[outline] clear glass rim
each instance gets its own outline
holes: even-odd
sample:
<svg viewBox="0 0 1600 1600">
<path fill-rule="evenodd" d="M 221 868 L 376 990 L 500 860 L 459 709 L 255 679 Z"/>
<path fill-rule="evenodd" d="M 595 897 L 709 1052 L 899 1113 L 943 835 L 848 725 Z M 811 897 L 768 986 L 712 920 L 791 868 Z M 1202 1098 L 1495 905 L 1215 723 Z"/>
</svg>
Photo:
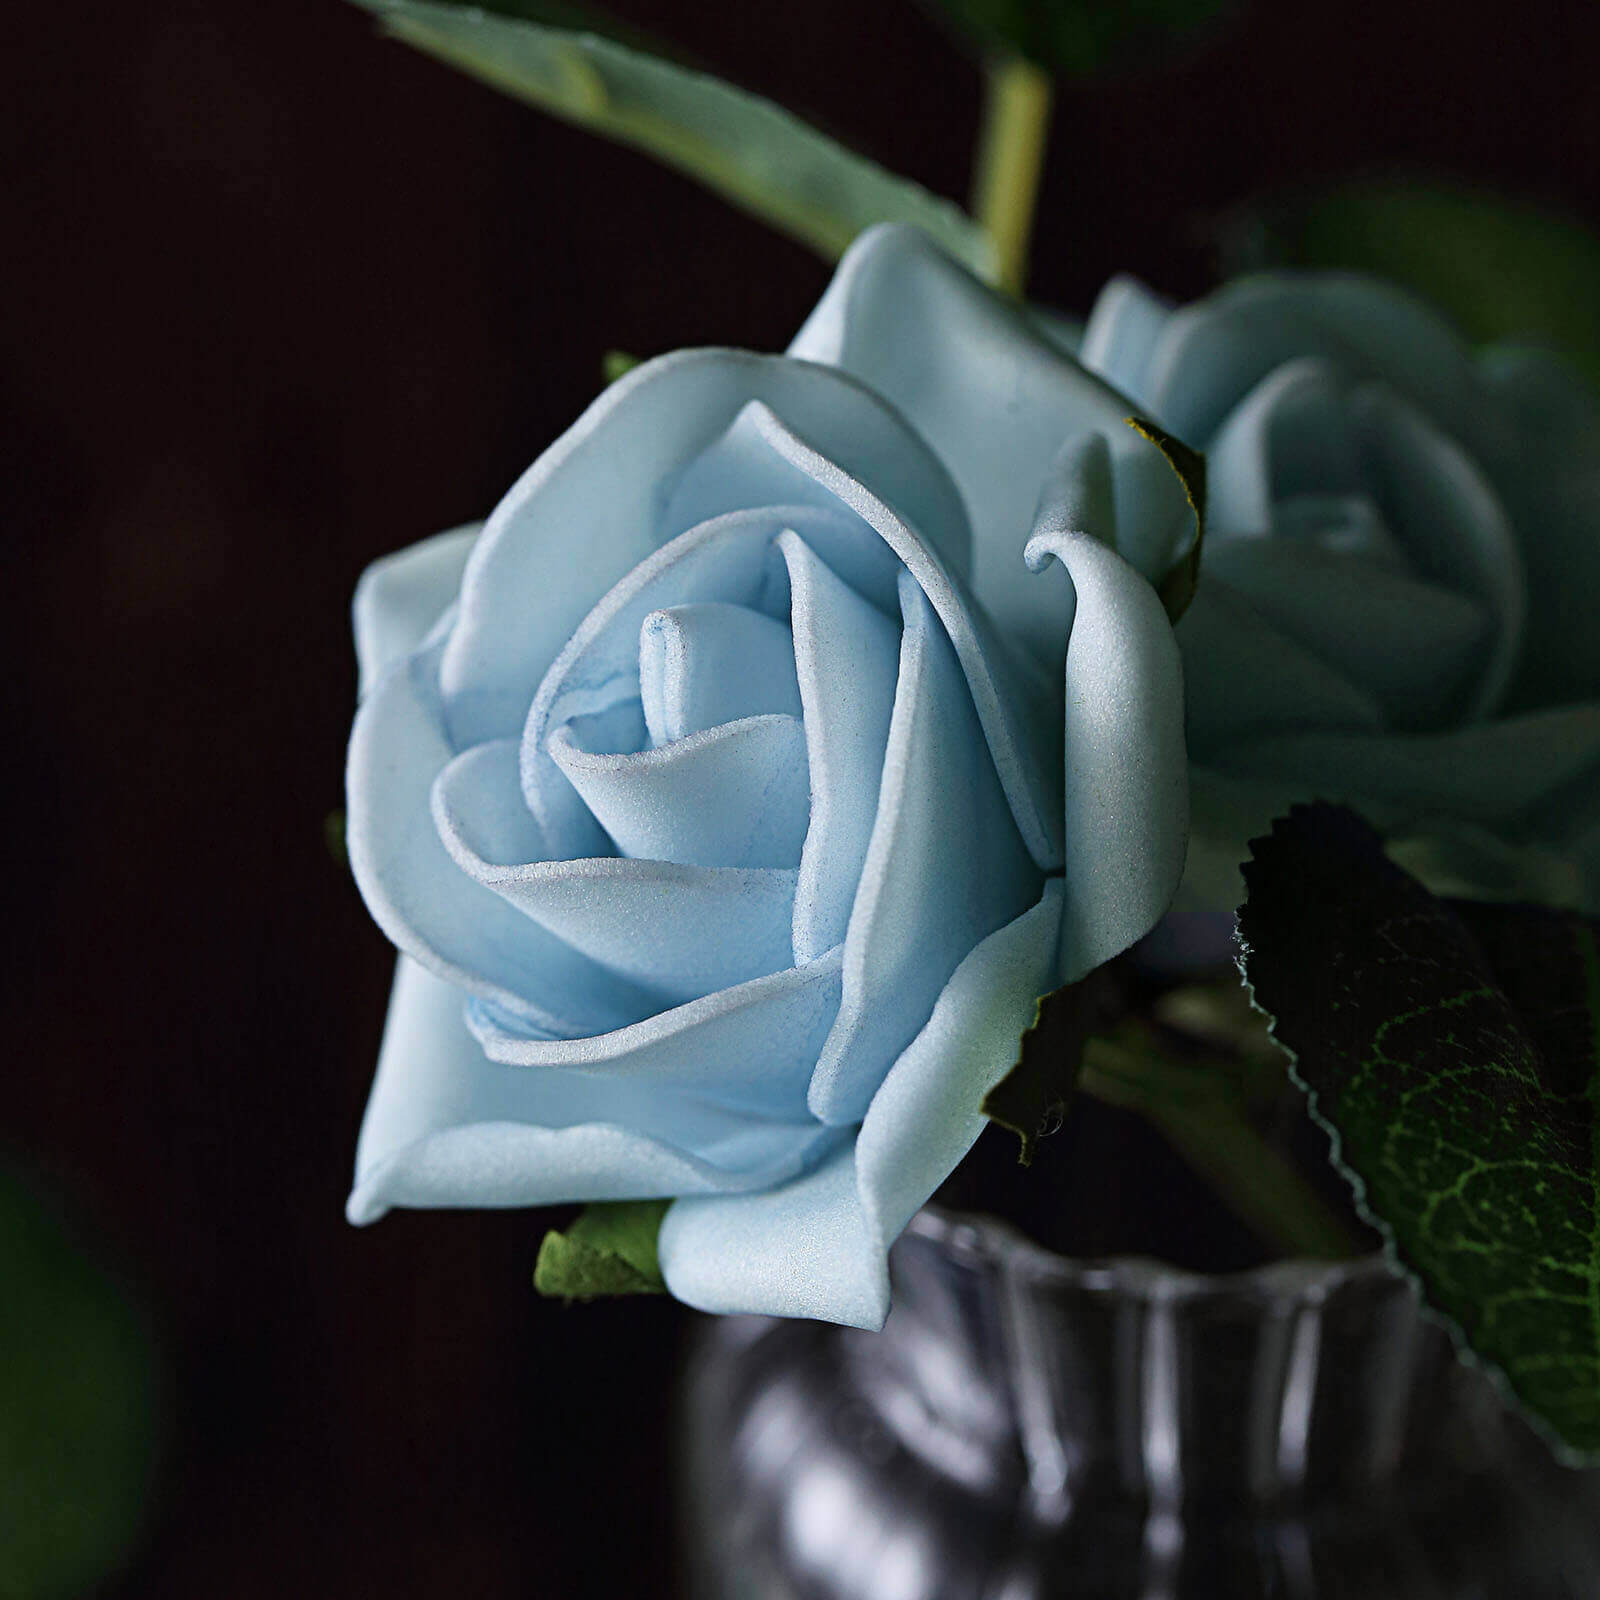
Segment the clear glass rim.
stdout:
<svg viewBox="0 0 1600 1600">
<path fill-rule="evenodd" d="M 1347 1289 L 1404 1281 L 1383 1250 L 1344 1261 L 1296 1257 L 1280 1259 L 1236 1272 L 1209 1274 L 1181 1268 L 1142 1254 L 1079 1258 L 1062 1255 L 1036 1243 L 1013 1224 L 991 1216 L 927 1206 L 913 1218 L 906 1231 L 967 1260 L 982 1260 L 1001 1267 L 1011 1278 L 1045 1290 L 1066 1290 L 1167 1304 L 1248 1298 L 1282 1303 L 1286 1299 L 1315 1303 Z"/>
</svg>

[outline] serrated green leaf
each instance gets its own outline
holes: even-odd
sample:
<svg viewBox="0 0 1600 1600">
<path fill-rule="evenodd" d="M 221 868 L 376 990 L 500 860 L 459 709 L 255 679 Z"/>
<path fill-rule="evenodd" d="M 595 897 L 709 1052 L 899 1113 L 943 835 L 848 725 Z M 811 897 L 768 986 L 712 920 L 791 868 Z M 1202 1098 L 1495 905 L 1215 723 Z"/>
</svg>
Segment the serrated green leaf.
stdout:
<svg viewBox="0 0 1600 1600">
<path fill-rule="evenodd" d="M 557 117 L 644 151 L 706 185 L 734 204 L 835 260 L 862 230 L 882 220 L 914 223 L 981 276 L 993 275 L 992 247 L 986 235 L 959 207 L 849 151 L 774 104 L 714 78 L 598 35 L 426 0 L 353 0 L 379 18 L 386 32 Z"/>
<path fill-rule="evenodd" d="M 604 1296 L 666 1292 L 657 1257 L 657 1235 L 670 1200 L 651 1200 L 589 1204 L 565 1232 L 549 1231 L 541 1242 L 534 1273 L 534 1286 L 541 1295 L 586 1300 Z"/>
<path fill-rule="evenodd" d="M 1352 182 L 1326 191 L 1268 201 L 1232 228 L 1231 263 L 1241 269 L 1280 265 L 1369 271 L 1408 287 L 1436 303 L 1474 340 L 1516 339 L 1548 344 L 1600 383 L 1600 237 L 1577 220 L 1487 192 L 1401 178 Z"/>
<path fill-rule="evenodd" d="M 1020 1038 L 1018 1059 L 1005 1077 L 988 1092 L 980 1106 L 986 1117 L 1016 1134 L 1020 1142 L 1018 1163 L 1031 1166 L 1038 1140 L 1059 1130 L 1075 1088 L 1082 1063 L 1085 1043 L 1098 1018 L 1098 1005 L 1090 978 L 1053 991 L 1038 1000 L 1033 1022 Z"/>
<path fill-rule="evenodd" d="M 1180 480 L 1195 520 L 1195 528 L 1192 544 L 1161 581 L 1157 591 L 1170 620 L 1175 624 L 1189 608 L 1198 586 L 1205 530 L 1206 484 L 1206 461 L 1204 455 L 1185 444 L 1148 419 L 1131 415 L 1125 419 L 1128 425 L 1159 449 Z"/>
<path fill-rule="evenodd" d="M 1335 1156 L 1364 1210 L 1434 1307 L 1454 1322 L 1470 1351 L 1497 1369 L 1533 1419 L 1573 1456 L 1600 1460 L 1600 922 L 1545 908 L 1441 901 L 1385 857 L 1377 834 L 1347 809 L 1317 805 L 1297 808 L 1252 846 L 1240 923 L 1245 973 L 1278 1038 L 1294 1055 L 1293 1072 L 1334 1141 Z"/>
<path fill-rule="evenodd" d="M 1236 7 L 1237 0 L 929 0 L 985 51 L 1013 51 L 1043 66 L 1074 76 L 1087 75 L 1103 68 L 1146 60 L 1172 40 Z"/>
</svg>

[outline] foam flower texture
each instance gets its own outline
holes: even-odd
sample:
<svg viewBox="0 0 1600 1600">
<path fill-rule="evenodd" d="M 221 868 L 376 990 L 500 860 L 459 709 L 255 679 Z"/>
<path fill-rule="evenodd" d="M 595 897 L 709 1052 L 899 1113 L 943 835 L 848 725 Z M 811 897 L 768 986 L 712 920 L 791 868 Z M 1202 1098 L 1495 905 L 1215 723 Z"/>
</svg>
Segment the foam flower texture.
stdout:
<svg viewBox="0 0 1600 1600">
<path fill-rule="evenodd" d="M 1350 274 L 1284 274 L 1244 278 L 1196 303 L 1176 308 L 1126 277 L 1104 289 L 1087 323 L 1080 357 L 1157 421 L 1208 455 L 1209 515 L 1199 595 L 1177 630 L 1184 657 L 1195 830 L 1184 901 L 1233 907 L 1246 843 L 1298 800 L 1344 801 L 1378 824 L 1407 864 L 1442 890 L 1600 907 L 1600 441 L 1600 400 L 1553 355 L 1506 345 L 1475 351 L 1428 305 L 1380 281 Z"/>
<path fill-rule="evenodd" d="M 875 1328 L 888 1312 L 887 1247 L 978 1136 L 983 1095 L 1009 1069 L 1038 995 L 1118 954 L 1157 922 L 1181 879 L 1186 823 L 1180 658 L 1152 583 L 1186 532 L 1182 489 L 1123 420 L 1127 404 L 913 230 L 885 226 L 861 237 L 789 355 L 687 350 L 644 364 L 610 387 L 516 484 L 482 527 L 439 536 L 377 563 L 358 587 L 354 618 L 363 685 L 348 762 L 349 859 L 373 917 L 402 952 L 347 1210 L 360 1223 L 397 1206 L 500 1206 L 671 1197 L 658 1246 L 667 1288 L 701 1309 L 809 1316 Z"/>
</svg>

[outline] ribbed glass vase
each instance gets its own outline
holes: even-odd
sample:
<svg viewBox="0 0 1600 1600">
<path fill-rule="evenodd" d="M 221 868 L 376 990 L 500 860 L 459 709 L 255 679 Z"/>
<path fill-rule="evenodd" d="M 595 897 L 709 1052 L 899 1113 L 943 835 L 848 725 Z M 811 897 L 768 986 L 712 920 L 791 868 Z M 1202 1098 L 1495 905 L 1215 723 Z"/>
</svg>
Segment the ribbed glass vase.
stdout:
<svg viewBox="0 0 1600 1600">
<path fill-rule="evenodd" d="M 1411 1290 L 1376 1258 L 1342 1266 L 1292 1261 L 1218 1278 L 1133 1259 L 1079 1263 L 1039 1249 L 1002 1224 L 924 1211 L 893 1252 L 894 1310 L 882 1334 L 747 1317 L 706 1323 L 686 1388 L 684 1492 L 692 1591 L 700 1600 L 1311 1600 L 1586 1600 L 1600 1596 L 1600 1478 L 1563 1471 L 1503 1409 L 1487 1379 L 1458 1361 L 1446 1333 L 1421 1315 Z"/>
</svg>

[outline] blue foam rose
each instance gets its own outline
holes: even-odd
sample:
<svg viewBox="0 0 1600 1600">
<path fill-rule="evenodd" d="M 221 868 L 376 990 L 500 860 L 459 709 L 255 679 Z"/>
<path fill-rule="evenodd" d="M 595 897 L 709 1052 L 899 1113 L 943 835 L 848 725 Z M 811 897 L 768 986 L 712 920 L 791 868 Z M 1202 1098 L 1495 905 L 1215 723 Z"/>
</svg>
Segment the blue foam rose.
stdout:
<svg viewBox="0 0 1600 1600">
<path fill-rule="evenodd" d="M 362 578 L 354 610 L 364 689 L 347 767 L 350 860 L 367 905 L 402 953 L 348 1210 L 361 1223 L 399 1206 L 504 1206 L 671 1195 L 658 1246 L 668 1288 L 699 1308 L 811 1316 L 876 1327 L 888 1312 L 887 1246 L 978 1136 L 983 1095 L 1009 1068 L 1037 996 L 1122 951 L 1153 926 L 1181 877 L 1186 820 L 1179 655 L 1152 585 L 1186 534 L 1183 493 L 1157 453 L 1123 425 L 1126 403 L 913 231 L 883 227 L 859 240 L 787 356 L 688 350 L 645 364 L 607 390 L 506 496 L 482 529 L 446 534 L 380 562 Z"/>
<path fill-rule="evenodd" d="M 1552 355 L 1503 345 L 1476 353 L 1425 303 L 1380 282 L 1348 274 L 1273 274 L 1243 280 L 1179 309 L 1125 278 L 1101 294 L 1085 329 L 1081 358 L 1167 427 L 1209 454 L 1210 520 L 1199 595 L 1177 631 L 1184 657 L 1195 838 L 1185 887 L 1192 903 L 1235 904 L 1245 844 L 1293 802 L 1317 797 L 1351 803 L 1384 828 L 1396 853 L 1442 888 L 1600 908 L 1600 445 L 1600 400 Z"/>
</svg>

